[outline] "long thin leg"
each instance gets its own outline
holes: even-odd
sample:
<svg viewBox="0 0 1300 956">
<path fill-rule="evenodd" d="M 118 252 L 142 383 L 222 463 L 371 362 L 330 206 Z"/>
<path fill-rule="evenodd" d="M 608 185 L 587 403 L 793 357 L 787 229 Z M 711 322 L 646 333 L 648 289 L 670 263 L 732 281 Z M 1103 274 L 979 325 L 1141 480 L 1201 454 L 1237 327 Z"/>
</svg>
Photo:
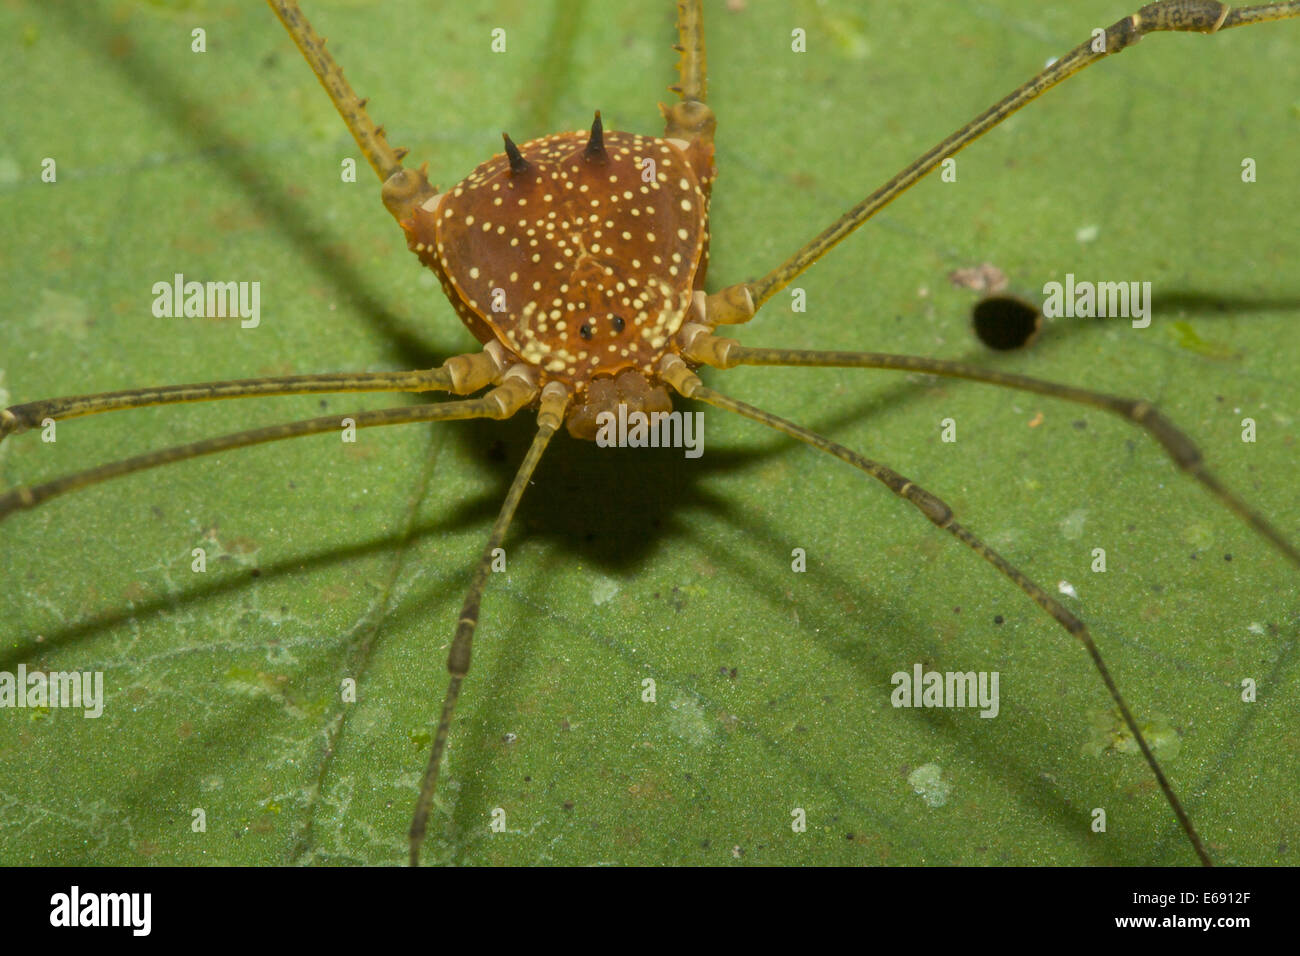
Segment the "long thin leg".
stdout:
<svg viewBox="0 0 1300 956">
<path fill-rule="evenodd" d="M 426 833 L 428 817 L 436 790 L 442 757 L 463 681 L 469 670 L 473 638 L 479 615 L 481 602 L 493 558 L 493 552 L 503 541 L 519 502 L 551 438 L 560 425 L 571 396 L 563 386 L 552 382 L 543 390 L 541 407 L 538 417 L 538 430 L 511 484 L 474 572 L 455 631 L 447 662 L 450 679 L 444 698 L 428 764 L 421 785 L 409 833 L 409 865 L 418 866 L 420 849 Z"/>
<path fill-rule="evenodd" d="M 317 76 L 368 162 L 383 182 L 402 169 L 401 159 L 406 155 L 406 149 L 395 149 L 389 146 L 384 129 L 375 125 L 365 109 L 367 101 L 358 97 L 340 68 L 325 48 L 326 40 L 317 34 L 295 0 L 268 0 L 268 4 L 280 20 Z"/>
<path fill-rule="evenodd" d="M 437 195 L 437 191 L 427 180 L 427 163 L 415 171 L 404 169 L 401 161 L 407 153 L 406 149 L 389 147 L 384 127 L 374 125 L 366 109 L 367 100 L 358 97 L 344 76 L 343 72 L 325 48 L 326 40 L 317 34 L 295 0 L 266 0 L 315 73 L 365 157 L 383 184 L 382 195 L 384 205 L 399 223 L 407 219 L 415 208 Z"/>
<path fill-rule="evenodd" d="M 314 393 L 451 391 L 460 394 L 467 394 L 498 380 L 503 369 L 494 354 L 485 352 L 456 356 L 434 369 L 392 372 L 315 374 L 223 381 L 125 390 L 34 401 L 0 410 L 0 442 L 9 434 L 18 434 L 43 423 L 46 419 L 61 420 L 119 410 L 159 405 L 260 396 L 264 397 Z"/>
<path fill-rule="evenodd" d="M 124 475 L 208 454 L 307 435 L 341 430 L 343 419 L 350 419 L 356 428 L 372 427 L 426 421 L 438 421 L 474 418 L 508 418 L 537 396 L 536 386 L 513 376 L 480 398 L 436 404 L 417 405 L 320 417 L 235 433 L 159 450 L 102 465 L 31 487 L 19 487 L 0 496 L 0 521 L 15 511 L 34 508 L 56 496 Z"/>
<path fill-rule="evenodd" d="M 836 457 L 878 480 L 894 493 L 913 504 L 936 526 L 947 531 L 996 568 L 1083 645 L 1157 780 L 1164 795 L 1201 862 L 1208 867 L 1213 864 L 1192 823 L 1145 739 L 1126 702 L 1109 672 L 1087 627 L 1046 591 L 966 528 L 955 521 L 951 508 L 939 498 L 898 473 L 806 428 L 703 386 L 699 379 L 680 364 L 670 371 L 665 369 L 665 378 L 683 395 L 740 415 L 767 426 Z"/>
<path fill-rule="evenodd" d="M 1121 52 L 1150 32 L 1169 31 L 1212 33 L 1243 25 L 1300 17 L 1300 0 L 1232 9 L 1216 0 L 1165 0 L 1145 6 L 1106 29 L 1104 43 L 1089 38 L 969 123 L 936 145 L 856 205 L 779 266 L 748 286 L 756 309 L 879 211 L 940 164 L 1052 87 L 1100 59 Z"/>
<path fill-rule="evenodd" d="M 1276 528 L 1218 481 L 1203 463 L 1203 456 L 1196 444 L 1148 402 L 946 360 L 918 356 L 824 350 L 798 350 L 746 347 L 732 340 L 709 336 L 697 336 L 687 357 L 724 369 L 742 365 L 869 368 L 907 371 L 972 380 L 1039 394 L 1112 412 L 1138 426 L 1159 442 L 1179 468 L 1191 475 L 1226 506 L 1271 543 L 1295 565 L 1300 568 L 1300 551 Z"/>
</svg>

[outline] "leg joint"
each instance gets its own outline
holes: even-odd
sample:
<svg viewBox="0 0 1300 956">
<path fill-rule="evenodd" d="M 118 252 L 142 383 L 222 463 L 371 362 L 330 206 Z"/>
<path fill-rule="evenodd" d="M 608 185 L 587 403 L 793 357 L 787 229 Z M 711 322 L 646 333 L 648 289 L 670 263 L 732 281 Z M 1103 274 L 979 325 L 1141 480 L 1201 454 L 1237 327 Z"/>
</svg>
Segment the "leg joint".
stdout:
<svg viewBox="0 0 1300 956">
<path fill-rule="evenodd" d="M 916 506 L 933 523 L 941 528 L 947 528 L 952 522 L 954 518 L 952 510 L 943 500 L 921 487 L 909 481 L 905 481 L 897 490 L 898 494 Z"/>
</svg>

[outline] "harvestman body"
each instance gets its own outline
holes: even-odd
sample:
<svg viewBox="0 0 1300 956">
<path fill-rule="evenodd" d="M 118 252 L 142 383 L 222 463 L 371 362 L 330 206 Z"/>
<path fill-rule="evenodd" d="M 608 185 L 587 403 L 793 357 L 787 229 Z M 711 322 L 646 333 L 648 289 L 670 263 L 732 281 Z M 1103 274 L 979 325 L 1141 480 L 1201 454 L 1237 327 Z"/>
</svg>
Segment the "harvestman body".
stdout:
<svg viewBox="0 0 1300 956">
<path fill-rule="evenodd" d="M 588 134 L 561 133 L 517 145 L 505 136 L 505 150 L 443 194 L 419 171 L 403 167 L 404 151 L 391 148 L 293 0 L 268 0 L 328 92 L 383 186 L 382 199 L 422 263 L 434 270 L 455 310 L 484 348 L 423 371 L 299 376 L 143 389 L 26 403 L 0 412 L 0 438 L 54 420 L 147 405 L 249 396 L 354 391 L 486 393 L 477 398 L 351 414 L 356 427 L 471 418 L 506 418 L 532 408 L 539 426 L 491 530 L 455 629 L 448 661 L 450 679 L 410 832 L 410 862 L 417 863 L 457 700 L 469 669 L 471 646 L 493 553 L 502 543 L 518 503 L 551 437 L 563 425 L 576 438 L 593 439 L 600 413 L 624 410 L 668 411 L 673 392 L 744 416 L 833 455 L 881 482 L 996 568 L 1085 647 L 1195 852 L 1207 865 L 1211 860 L 1081 620 L 962 525 L 942 500 L 890 469 L 789 421 L 706 388 L 694 372 L 702 366 L 788 365 L 897 369 L 970 379 L 1055 397 L 1119 414 L 1148 431 L 1177 463 L 1300 567 L 1297 549 L 1207 472 L 1196 447 L 1150 404 L 947 361 L 887 354 L 750 348 L 714 333 L 719 325 L 743 323 L 802 271 L 929 171 L 1055 84 L 1154 31 L 1214 31 L 1300 15 L 1300 1 L 1233 9 L 1212 0 L 1172 0 L 1150 4 L 1069 53 L 909 166 L 764 277 L 706 293 L 715 117 L 706 103 L 704 43 L 699 0 L 678 4 L 679 101 L 662 109 L 667 125 L 662 139 L 604 130 L 599 112 Z M 201 441 L 127 459 L 0 496 L 0 517 L 107 478 L 237 447 L 339 429 L 339 416 L 328 416 Z"/>
</svg>

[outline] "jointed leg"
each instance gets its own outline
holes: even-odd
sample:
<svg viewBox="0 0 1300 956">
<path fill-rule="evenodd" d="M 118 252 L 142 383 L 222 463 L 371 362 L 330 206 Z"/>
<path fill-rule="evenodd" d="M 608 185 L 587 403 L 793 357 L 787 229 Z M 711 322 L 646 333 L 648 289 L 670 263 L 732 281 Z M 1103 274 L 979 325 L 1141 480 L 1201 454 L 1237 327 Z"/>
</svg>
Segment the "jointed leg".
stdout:
<svg viewBox="0 0 1300 956">
<path fill-rule="evenodd" d="M 660 106 L 666 121 L 665 136 L 689 142 L 699 139 L 711 145 L 716 124 L 713 112 L 706 104 L 707 78 L 705 43 L 700 0 L 679 0 L 677 21 L 678 41 L 673 48 L 679 52 L 678 72 L 679 80 L 670 90 L 680 95 L 680 101 L 670 107 Z"/>
<path fill-rule="evenodd" d="M 213 382 L 118 391 L 35 401 L 0 410 L 0 439 L 40 425 L 47 419 L 58 421 L 105 412 L 158 405 L 259 396 L 278 396 L 300 394 L 356 392 L 408 392 L 449 391 L 459 394 L 468 394 L 499 380 L 503 364 L 491 350 L 479 353 L 455 356 L 437 368 L 415 371 L 303 375 Z"/>
<path fill-rule="evenodd" d="M 744 365 L 870 368 L 909 371 L 972 380 L 1036 393 L 1112 412 L 1140 427 L 1159 442 L 1179 468 L 1191 475 L 1228 507 L 1280 550 L 1294 564 L 1300 568 L 1300 551 L 1259 514 L 1221 484 L 1204 465 L 1201 451 L 1191 440 L 1147 401 L 1122 397 L 951 361 L 917 356 L 820 350 L 796 350 L 746 347 L 730 339 L 699 334 L 685 354 L 690 358 L 723 369 Z"/>
<path fill-rule="evenodd" d="M 388 144 L 384 128 L 373 123 L 366 110 L 367 100 L 358 97 L 344 76 L 343 72 L 325 48 L 326 40 L 317 34 L 295 0 L 266 0 L 317 76 L 366 159 L 383 184 L 384 205 L 399 222 L 408 217 L 415 206 L 437 194 L 428 181 L 424 165 L 417 171 L 406 170 L 401 163 L 407 152 L 405 148 L 393 148 Z"/>
<path fill-rule="evenodd" d="M 1300 0 L 1232 9 L 1216 0 L 1163 0 L 1145 5 L 1138 11 L 1107 28 L 1104 41 L 1088 39 L 969 123 L 933 147 L 842 216 L 782 264 L 748 286 L 756 309 L 889 203 L 940 164 L 1049 89 L 1093 63 L 1133 45 L 1148 33 L 1166 31 L 1213 33 L 1234 27 L 1300 16 Z"/>
<path fill-rule="evenodd" d="M 875 478 L 897 495 L 913 504 L 935 525 L 951 534 L 997 569 L 1084 646 L 1159 784 L 1164 795 L 1201 862 L 1209 867 L 1212 863 L 1191 821 L 1172 788 L 1105 664 L 1086 626 L 1048 593 L 969 530 L 956 522 L 949 506 L 934 495 L 887 467 L 794 423 L 707 388 L 680 362 L 664 370 L 664 376 L 681 394 L 753 420 L 830 454 Z"/>
<path fill-rule="evenodd" d="M 700 0 L 678 0 L 678 43 L 673 47 L 681 53 L 678 68 L 679 84 L 672 88 L 684 100 L 707 101 L 707 72 L 704 35 Z"/>
<path fill-rule="evenodd" d="M 0 520 L 16 511 L 33 508 L 58 495 L 127 474 L 217 452 L 307 435 L 340 430 L 344 419 L 350 419 L 354 428 L 360 428 L 428 421 L 439 421 L 475 418 L 508 418 L 536 397 L 536 386 L 518 376 L 509 378 L 480 398 L 437 404 L 418 405 L 321 417 L 225 435 L 143 454 L 72 474 L 32 487 L 19 487 L 0 496 Z"/>
<path fill-rule="evenodd" d="M 358 97 L 344 76 L 343 72 L 325 48 L 326 40 L 316 33 L 295 0 L 268 0 L 269 4 L 319 79 L 364 155 L 381 180 L 385 181 L 402 167 L 401 161 L 408 151 L 389 147 L 383 127 L 375 126 L 365 109 L 367 101 Z"/>
<path fill-rule="evenodd" d="M 503 541 L 519 502 L 551 438 L 560 425 L 571 397 L 563 386 L 553 382 L 543 390 L 537 433 L 517 472 L 490 533 L 475 570 L 456 628 L 447 663 L 450 679 L 445 695 L 428 764 L 422 782 L 409 833 L 409 864 L 416 867 L 419 863 L 419 853 L 426 832 L 428 816 L 436 790 L 442 756 L 463 681 L 469 669 L 472 645 L 482 598 L 493 558 L 493 552 Z"/>
</svg>

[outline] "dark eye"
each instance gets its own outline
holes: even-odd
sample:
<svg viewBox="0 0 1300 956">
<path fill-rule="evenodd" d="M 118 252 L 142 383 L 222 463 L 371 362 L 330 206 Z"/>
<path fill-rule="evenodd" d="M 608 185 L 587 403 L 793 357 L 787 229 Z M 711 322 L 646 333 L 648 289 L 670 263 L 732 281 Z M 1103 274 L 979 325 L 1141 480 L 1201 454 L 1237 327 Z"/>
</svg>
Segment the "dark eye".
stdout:
<svg viewBox="0 0 1300 956">
<path fill-rule="evenodd" d="M 611 317 L 611 324 L 615 334 L 621 333 L 625 327 L 625 321 L 621 316 L 615 315 Z"/>
<path fill-rule="evenodd" d="M 593 335 L 592 327 L 588 324 L 583 324 L 579 330 L 579 336 L 585 340 L 590 340 Z"/>
</svg>

